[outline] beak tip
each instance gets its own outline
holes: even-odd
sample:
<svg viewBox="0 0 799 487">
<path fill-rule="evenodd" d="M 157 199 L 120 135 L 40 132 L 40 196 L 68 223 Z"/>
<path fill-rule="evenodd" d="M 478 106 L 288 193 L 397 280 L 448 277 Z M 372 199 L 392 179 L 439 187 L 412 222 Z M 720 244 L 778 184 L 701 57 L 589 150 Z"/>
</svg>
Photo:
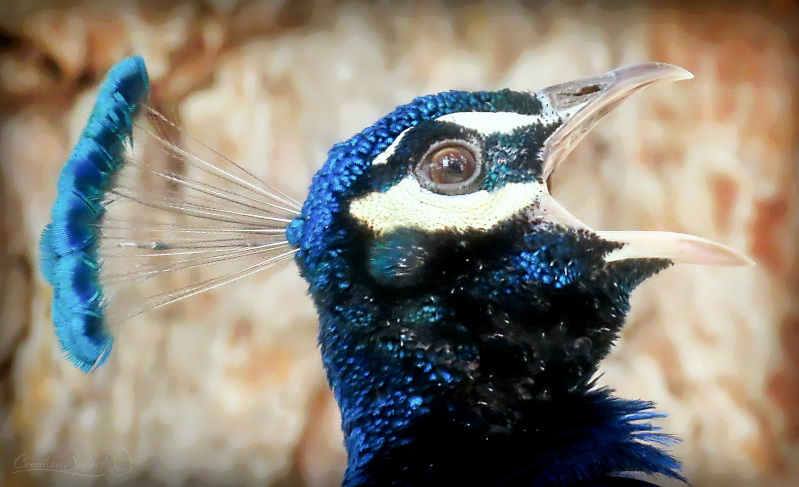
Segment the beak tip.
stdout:
<svg viewBox="0 0 799 487">
<path fill-rule="evenodd" d="M 751 267 L 757 265 L 757 262 L 753 259 L 743 254 L 740 254 L 740 260 L 738 264 L 736 265 L 741 266 Z"/>
<path fill-rule="evenodd" d="M 716 248 L 714 252 L 718 259 L 717 265 L 731 267 L 750 267 L 756 265 L 756 261 L 748 256 L 729 247 L 714 243 L 707 242 Z"/>
<path fill-rule="evenodd" d="M 675 65 L 659 62 L 646 62 L 616 69 L 611 72 L 614 76 L 617 82 L 628 81 L 630 85 L 636 87 L 641 86 L 645 86 L 653 82 L 674 81 L 686 80 L 694 78 L 694 75 L 688 70 Z"/>
<path fill-rule="evenodd" d="M 674 71 L 674 76 L 675 80 L 688 80 L 694 78 L 694 74 L 686 69 L 674 65 L 664 64 Z"/>
</svg>

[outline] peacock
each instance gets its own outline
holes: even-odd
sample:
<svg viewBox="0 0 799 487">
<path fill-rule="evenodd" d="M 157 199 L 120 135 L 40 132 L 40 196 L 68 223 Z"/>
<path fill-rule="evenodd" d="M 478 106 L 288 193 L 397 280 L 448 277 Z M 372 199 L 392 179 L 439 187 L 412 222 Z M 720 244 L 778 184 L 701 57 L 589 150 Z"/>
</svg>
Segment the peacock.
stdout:
<svg viewBox="0 0 799 487">
<path fill-rule="evenodd" d="M 684 482 L 679 463 L 666 449 L 676 440 L 650 424 L 659 416 L 650 401 L 622 399 L 596 382 L 597 369 L 624 325 L 631 293 L 641 282 L 674 264 L 747 265 L 752 261 L 729 248 L 694 236 L 667 232 L 595 231 L 568 212 L 549 194 L 549 179 L 560 163 L 598 121 L 628 97 L 653 84 L 692 78 L 687 70 L 663 63 L 643 63 L 536 91 L 450 91 L 416 98 L 331 149 L 302 204 L 196 140 L 147 104 L 150 84 L 142 57 L 130 57 L 114 66 L 101 86 L 93 112 L 60 176 L 51 220 L 41 236 L 41 269 L 53 289 L 52 318 L 61 349 L 76 366 L 88 373 L 107 361 L 113 341 L 111 327 L 137 314 L 178 301 L 293 259 L 305 280 L 319 316 L 318 342 L 328 382 L 338 403 L 348 460 L 343 486 L 391 485 L 582 486 L 645 486 L 659 476 Z"/>
</svg>

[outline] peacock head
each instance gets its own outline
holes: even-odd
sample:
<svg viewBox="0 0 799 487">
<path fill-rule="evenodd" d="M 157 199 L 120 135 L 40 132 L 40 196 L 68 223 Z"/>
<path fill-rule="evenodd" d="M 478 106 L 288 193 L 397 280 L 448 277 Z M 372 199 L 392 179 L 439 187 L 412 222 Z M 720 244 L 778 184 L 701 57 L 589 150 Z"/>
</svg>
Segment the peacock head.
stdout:
<svg viewBox="0 0 799 487">
<path fill-rule="evenodd" d="M 604 116 L 626 98 L 652 84 L 691 78 L 691 73 L 669 64 L 649 63 L 618 69 L 600 76 L 556 85 L 534 93 L 505 90 L 494 92 L 450 92 L 419 98 L 401 107 L 351 139 L 334 147 L 312 185 L 301 215 L 288 228 L 289 241 L 298 247 L 297 261 L 322 316 L 322 348 L 344 345 L 385 348 L 414 346 L 423 352 L 445 349 L 455 354 L 448 362 L 496 377 L 506 374 L 527 380 L 547 373 L 566 389 L 582 381 L 607 352 L 625 318 L 630 293 L 642 280 L 675 263 L 742 265 L 749 260 L 724 246 L 697 237 L 667 232 L 606 232 L 593 230 L 565 210 L 548 192 L 548 178 L 577 143 Z M 328 367 L 336 384 L 335 350 L 329 351 Z M 544 381 L 541 392 L 550 393 L 554 381 Z"/>
</svg>

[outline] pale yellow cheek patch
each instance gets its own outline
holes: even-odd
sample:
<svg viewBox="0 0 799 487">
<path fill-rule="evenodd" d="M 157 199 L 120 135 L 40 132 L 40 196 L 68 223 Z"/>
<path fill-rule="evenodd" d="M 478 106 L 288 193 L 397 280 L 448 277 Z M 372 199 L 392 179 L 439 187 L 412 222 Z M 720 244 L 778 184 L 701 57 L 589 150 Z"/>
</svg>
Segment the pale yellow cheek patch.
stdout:
<svg viewBox="0 0 799 487">
<path fill-rule="evenodd" d="M 350 214 L 379 234 L 402 228 L 412 228 L 425 231 L 448 230 L 458 231 L 475 230 L 487 230 L 533 204 L 546 189 L 542 184 L 534 182 L 508 184 L 493 192 L 483 190 L 468 194 L 451 196 L 437 194 L 421 187 L 414 177 L 407 177 L 384 193 L 372 193 L 353 201 L 350 206 Z"/>
</svg>

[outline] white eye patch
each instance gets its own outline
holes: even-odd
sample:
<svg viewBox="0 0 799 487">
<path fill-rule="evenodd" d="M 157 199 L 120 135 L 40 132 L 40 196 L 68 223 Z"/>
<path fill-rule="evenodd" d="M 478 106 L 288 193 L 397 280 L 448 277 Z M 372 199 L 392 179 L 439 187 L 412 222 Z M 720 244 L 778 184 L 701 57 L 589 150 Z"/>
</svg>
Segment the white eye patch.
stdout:
<svg viewBox="0 0 799 487">
<path fill-rule="evenodd" d="M 514 112 L 457 112 L 442 116 L 436 119 L 437 121 L 453 123 L 476 131 L 482 135 L 485 136 L 495 133 L 504 133 L 509 134 L 519 128 L 535 124 L 551 124 L 557 117 L 541 115 L 527 115 Z"/>
<path fill-rule="evenodd" d="M 470 230 L 487 230 L 506 220 L 523 209 L 535 203 L 541 194 L 546 192 L 545 186 L 539 182 L 509 183 L 492 192 L 484 190 L 462 195 L 447 195 L 437 194 L 421 187 L 415 177 L 410 175 L 386 191 L 371 193 L 351 202 L 349 210 L 352 216 L 369 227 L 378 235 L 401 228 L 412 228 L 424 231 L 451 230 L 460 232 Z"/>
<path fill-rule="evenodd" d="M 375 157 L 372 162 L 371 166 L 381 165 L 385 165 L 390 157 L 393 155 L 406 133 L 414 127 L 410 127 L 412 128 L 407 129 L 400 133 L 390 145 L 382 152 Z"/>
<path fill-rule="evenodd" d="M 558 115 L 544 111 L 539 115 L 526 115 L 513 112 L 458 112 L 444 115 L 434 120 L 439 121 L 453 123 L 475 131 L 484 137 L 494 133 L 511 133 L 518 128 L 534 124 L 550 124 L 558 120 Z M 386 164 L 388 160 L 394 153 L 408 131 L 414 130 L 414 126 L 400 133 L 389 147 L 371 161 L 373 166 Z"/>
</svg>

